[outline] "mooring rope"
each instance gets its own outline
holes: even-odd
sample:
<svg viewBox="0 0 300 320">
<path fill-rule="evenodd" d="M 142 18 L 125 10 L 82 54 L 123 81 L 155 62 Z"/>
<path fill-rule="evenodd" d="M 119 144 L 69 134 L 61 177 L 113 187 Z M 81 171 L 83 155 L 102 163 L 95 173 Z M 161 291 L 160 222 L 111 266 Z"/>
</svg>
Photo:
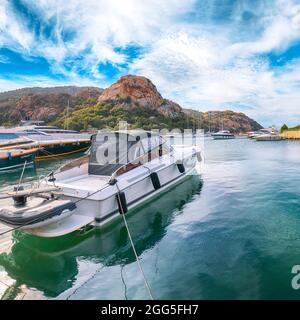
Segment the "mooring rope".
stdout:
<svg viewBox="0 0 300 320">
<path fill-rule="evenodd" d="M 144 281 L 145 285 L 146 288 L 148 292 L 151 299 L 152 300 L 154 300 L 154 298 L 151 291 L 150 287 L 148 283 L 142 267 L 133 242 L 130 232 L 125 216 L 124 212 L 122 215 L 124 221 L 125 227 L 126 227 L 129 238 L 134 254 L 138 265 Z"/>
<path fill-rule="evenodd" d="M 120 205 L 120 212 L 123 218 L 124 224 L 126 228 L 131 245 L 139 268 L 145 284 L 145 286 L 148 292 L 151 299 L 152 300 L 154 300 L 151 290 L 144 272 L 140 262 L 140 260 L 137 254 L 137 252 L 133 241 L 131 235 L 127 222 L 126 218 L 125 217 L 125 213 L 123 209 L 122 205 Z M 118 185 L 116 182 L 116 186 L 119 192 L 120 192 L 120 190 Z"/>
</svg>

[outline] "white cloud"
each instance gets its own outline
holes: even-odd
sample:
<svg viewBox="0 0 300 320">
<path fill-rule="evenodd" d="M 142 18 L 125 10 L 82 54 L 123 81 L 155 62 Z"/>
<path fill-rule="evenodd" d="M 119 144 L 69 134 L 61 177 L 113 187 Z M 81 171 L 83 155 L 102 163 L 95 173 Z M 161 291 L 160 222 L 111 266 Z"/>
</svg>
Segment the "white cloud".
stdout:
<svg viewBox="0 0 300 320">
<path fill-rule="evenodd" d="M 121 70 L 120 64 L 128 63 L 128 55 L 116 48 L 125 48 L 131 45 L 137 45 L 143 49 L 143 55 L 135 59 L 129 66 L 129 72 L 148 76 L 158 87 L 166 97 L 172 98 L 184 106 L 202 109 L 213 108 L 226 108 L 233 105 L 250 106 L 246 112 L 255 117 L 268 118 L 277 115 L 278 119 L 285 114 L 299 114 L 298 107 L 300 72 L 300 62 L 294 61 L 288 65 L 276 68 L 272 67 L 265 55 L 272 51 L 278 53 L 283 52 L 295 42 L 300 40 L 300 4 L 293 0 L 262 1 L 255 4 L 251 1 L 242 1 L 233 6 L 231 11 L 222 13 L 222 2 L 215 0 L 197 2 L 196 0 L 171 0 L 167 1 L 155 0 L 142 1 L 138 0 L 87 0 L 83 4 L 82 0 L 58 1 L 36 0 L 23 0 L 24 4 L 39 17 L 41 24 L 39 32 L 34 33 L 25 20 L 18 16 L 9 0 L 0 0 L 0 45 L 22 53 L 24 57 L 30 58 L 42 56 L 50 62 L 53 73 L 63 75 L 68 83 L 81 83 L 85 81 L 105 87 L 109 81 L 99 68 L 99 64 L 108 62 Z M 18 85 L 27 85 L 58 83 L 48 78 L 41 79 L 20 77 L 16 82 L 0 79 L 0 89 Z M 90 80 L 84 80 L 82 70 Z M 49 25 L 54 26 L 49 34 Z M 221 17 L 220 22 L 216 20 L 216 16 Z"/>
<path fill-rule="evenodd" d="M 16 76 L 12 79 L 8 79 L 0 77 L 0 92 L 2 92 L 21 88 L 28 87 L 40 87 L 63 86 L 67 85 L 84 86 L 97 86 L 99 84 L 92 80 L 86 78 L 82 78 L 76 75 L 72 75 L 69 79 L 65 79 L 59 80 L 48 77 L 42 76 Z"/>
<path fill-rule="evenodd" d="M 158 0 L 145 1 L 133 0 L 121 1 L 123 0 L 93 0 L 85 1 L 83 6 L 82 0 L 62 1 L 53 1 L 37 0 L 33 2 L 29 0 L 24 0 L 24 3 L 38 14 L 42 21 L 46 23 L 50 20 L 56 24 L 52 36 L 52 41 L 42 37 L 35 40 L 39 43 L 31 49 L 33 55 L 41 55 L 52 61 L 60 63 L 64 60 L 72 63 L 79 55 L 83 56 L 80 67 L 90 70 L 94 77 L 102 78 L 97 69 L 98 64 L 108 62 L 115 64 L 125 63 L 126 59 L 125 55 L 114 50 L 119 47 L 125 47 L 132 44 L 143 46 L 149 45 L 156 39 L 158 39 L 162 31 L 174 22 L 178 13 L 183 14 L 191 8 L 195 0 L 188 0 L 183 2 L 179 0 L 172 0 L 165 2 Z M 70 32 L 70 39 L 63 41 L 63 35 Z M 74 62 L 73 68 L 75 71 L 79 64 Z"/>
<path fill-rule="evenodd" d="M 0 0 L 0 46 L 7 46 L 11 47 L 16 50 L 21 50 L 28 51 L 33 41 L 33 35 L 29 32 L 25 32 L 26 27 L 24 25 L 21 19 L 16 16 L 11 10 L 11 6 L 9 0 Z"/>
<path fill-rule="evenodd" d="M 283 8 L 283 3 L 279 1 L 269 15 L 264 17 L 264 26 L 254 39 L 230 37 L 234 25 L 218 27 L 208 30 L 198 24 L 198 33 L 191 32 L 191 28 L 176 29 L 171 33 L 158 40 L 147 53 L 135 60 L 131 67 L 131 72 L 145 75 L 151 78 L 165 95 L 178 101 L 185 106 L 205 110 L 209 108 L 230 108 L 227 106 L 250 106 L 246 112 L 256 118 L 273 120 L 279 123 L 287 118 L 291 121 L 291 114 L 300 115 L 299 101 L 300 95 L 300 61 L 274 69 L 262 54 L 272 51 L 282 52 L 295 41 L 300 38 L 300 7 L 289 2 L 287 6 Z"/>
</svg>

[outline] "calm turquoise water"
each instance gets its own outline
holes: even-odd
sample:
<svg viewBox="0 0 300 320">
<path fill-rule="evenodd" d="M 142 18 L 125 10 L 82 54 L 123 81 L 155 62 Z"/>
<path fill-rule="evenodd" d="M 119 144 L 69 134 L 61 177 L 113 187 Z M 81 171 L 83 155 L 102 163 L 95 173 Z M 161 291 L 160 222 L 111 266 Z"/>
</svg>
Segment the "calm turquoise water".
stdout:
<svg viewBox="0 0 300 320">
<path fill-rule="evenodd" d="M 146 274 L 154 295 L 158 299 L 255 299 L 300 298 L 300 292 L 291 288 L 291 267 L 300 262 L 300 142 L 287 141 L 277 142 L 257 142 L 241 139 L 226 141 L 213 141 L 208 139 L 205 143 L 205 163 L 201 177 L 192 177 L 174 189 L 128 215 L 128 223 Z M 19 232 L 3 237 L 0 242 L 0 293 L 5 298 L 111 299 L 129 299 L 148 298 L 121 219 L 117 219 L 111 224 L 100 230 L 93 230 L 87 234 L 76 233 L 57 239 L 42 239 Z M 17 179 L 18 175 L 0 178 L 0 185 L 12 183 Z M 45 165 L 37 170 L 39 174 L 50 169 Z"/>
</svg>

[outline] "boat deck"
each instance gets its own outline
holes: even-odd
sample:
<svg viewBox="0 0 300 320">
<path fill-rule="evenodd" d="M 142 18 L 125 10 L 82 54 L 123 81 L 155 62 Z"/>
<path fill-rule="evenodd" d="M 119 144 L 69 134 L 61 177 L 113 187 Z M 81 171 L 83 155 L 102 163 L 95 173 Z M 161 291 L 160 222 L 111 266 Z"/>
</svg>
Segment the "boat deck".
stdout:
<svg viewBox="0 0 300 320">
<path fill-rule="evenodd" d="M 107 176 L 103 176 L 91 175 L 86 174 L 73 178 L 65 179 L 61 181 L 57 181 L 57 185 L 60 186 L 68 186 L 72 185 L 72 187 L 81 190 L 98 190 L 105 186 L 109 180 L 111 178 Z"/>
</svg>

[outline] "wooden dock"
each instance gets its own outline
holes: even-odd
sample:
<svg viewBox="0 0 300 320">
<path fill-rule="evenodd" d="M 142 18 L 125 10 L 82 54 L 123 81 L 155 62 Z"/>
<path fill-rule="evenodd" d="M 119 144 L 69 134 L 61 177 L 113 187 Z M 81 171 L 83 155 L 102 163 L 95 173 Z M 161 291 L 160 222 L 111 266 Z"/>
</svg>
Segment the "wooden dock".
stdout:
<svg viewBox="0 0 300 320">
<path fill-rule="evenodd" d="M 300 131 L 285 131 L 282 133 L 282 137 L 285 139 L 297 140 L 299 139 L 300 141 Z"/>
</svg>

